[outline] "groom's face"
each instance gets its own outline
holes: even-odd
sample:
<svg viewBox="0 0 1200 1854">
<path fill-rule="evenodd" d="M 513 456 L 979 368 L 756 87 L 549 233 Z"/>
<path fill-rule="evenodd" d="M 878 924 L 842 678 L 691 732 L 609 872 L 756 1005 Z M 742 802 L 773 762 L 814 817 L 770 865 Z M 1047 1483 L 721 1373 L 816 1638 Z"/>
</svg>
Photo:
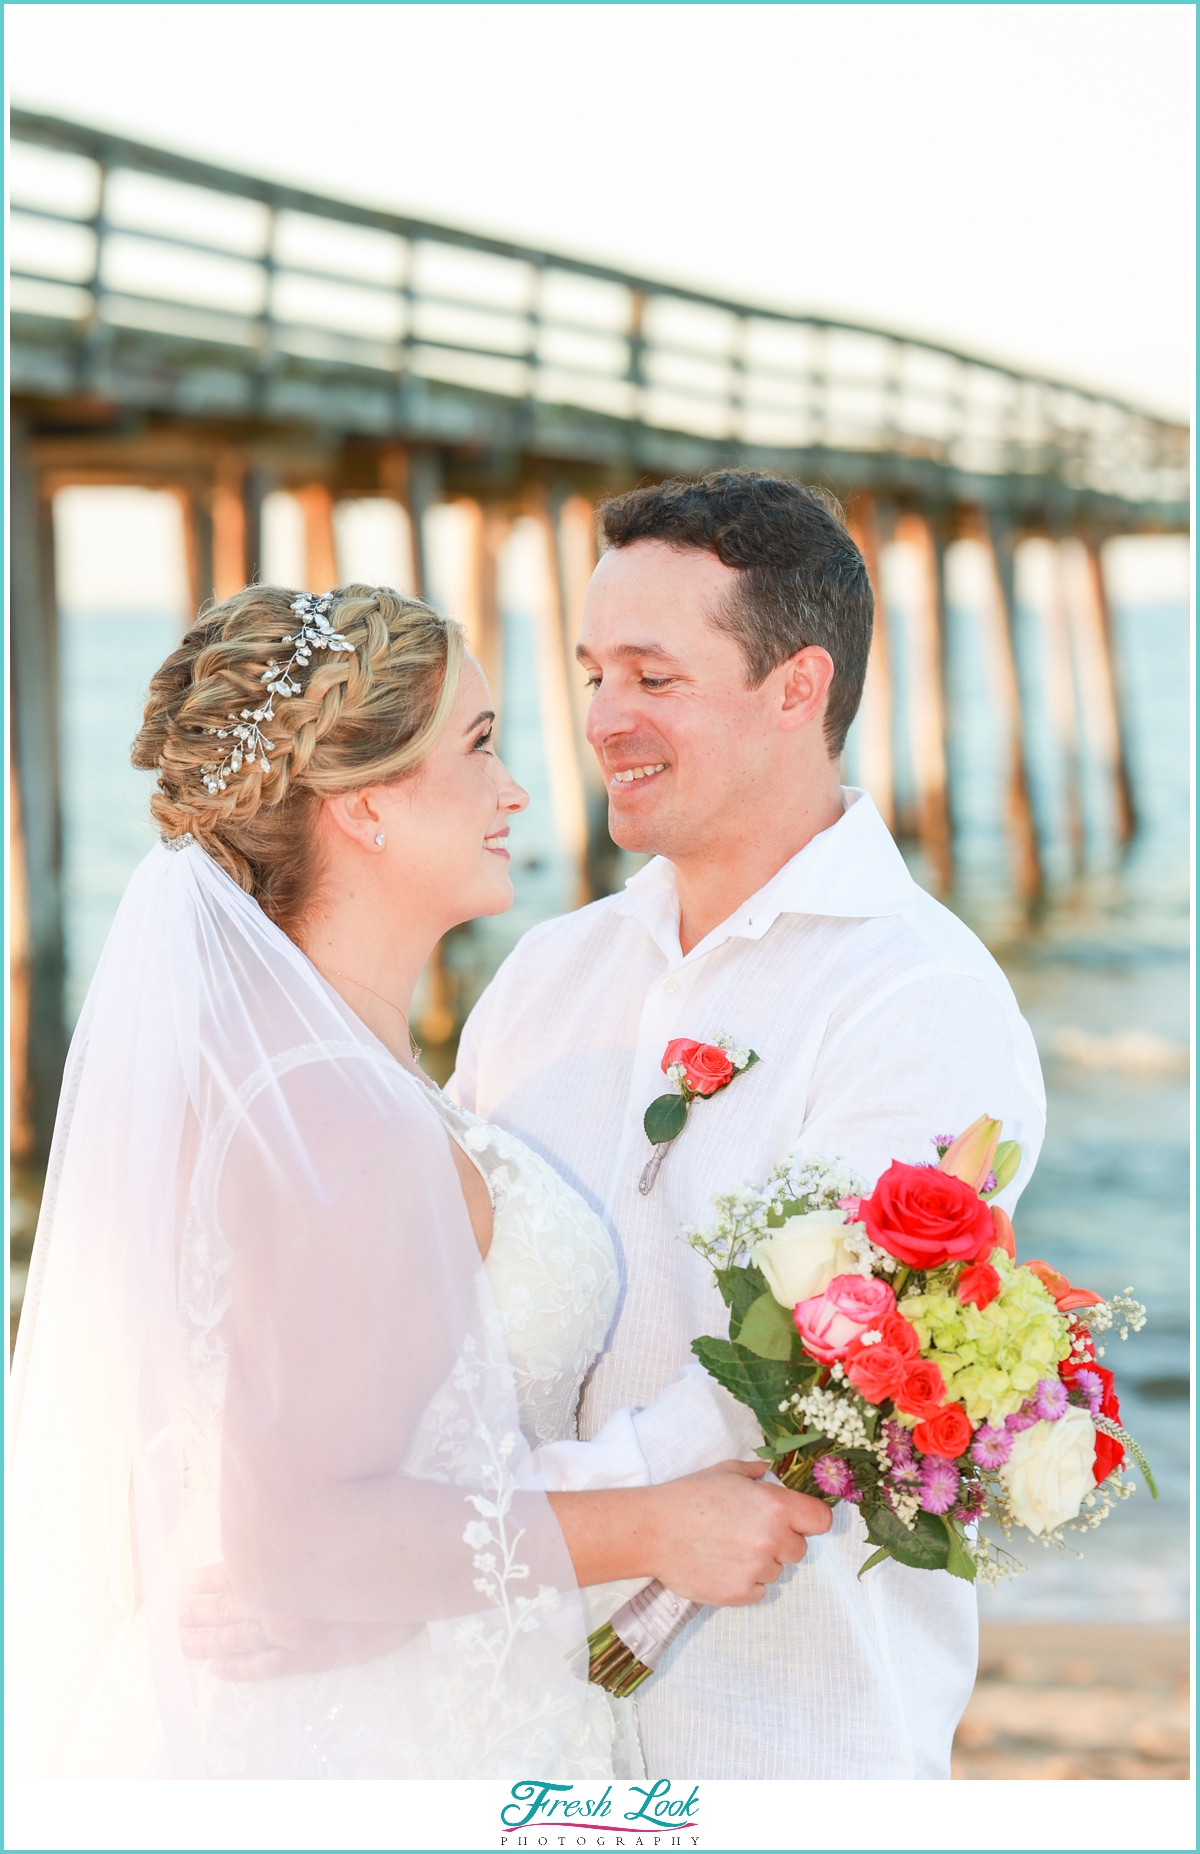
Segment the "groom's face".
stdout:
<svg viewBox="0 0 1200 1854">
<path fill-rule="evenodd" d="M 735 589 L 740 575 L 705 550 L 679 550 L 649 539 L 604 554 L 588 587 L 577 655 L 593 689 L 586 732 L 608 782 L 610 834 L 621 847 L 681 859 L 719 855 L 730 838 L 750 827 L 769 790 L 780 737 L 771 722 L 779 700 L 773 676 L 757 689 L 748 687 L 746 659 L 739 643 L 713 622 L 712 614 Z"/>
</svg>

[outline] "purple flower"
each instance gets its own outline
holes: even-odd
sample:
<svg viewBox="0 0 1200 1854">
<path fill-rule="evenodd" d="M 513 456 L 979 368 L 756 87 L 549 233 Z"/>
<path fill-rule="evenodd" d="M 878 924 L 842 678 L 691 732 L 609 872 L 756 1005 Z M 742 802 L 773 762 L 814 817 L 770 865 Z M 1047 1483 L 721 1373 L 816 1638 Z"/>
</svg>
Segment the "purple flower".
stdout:
<svg viewBox="0 0 1200 1854">
<path fill-rule="evenodd" d="M 1005 1428 L 1012 1433 L 1019 1433 L 1032 1427 L 1039 1418 L 1034 1414 L 1032 1402 L 1027 1400 L 1018 1412 L 1008 1415 L 1005 1419 Z"/>
<path fill-rule="evenodd" d="M 982 1482 L 967 1483 L 967 1491 L 959 1505 L 953 1510 L 952 1517 L 964 1524 L 972 1523 L 982 1516 L 986 1503 L 986 1490 Z"/>
<path fill-rule="evenodd" d="M 885 1426 L 884 1433 L 889 1460 L 894 1468 L 911 1466 L 915 1464 L 916 1454 L 911 1434 L 904 1426 L 894 1422 L 888 1422 Z"/>
<path fill-rule="evenodd" d="M 813 1469 L 813 1480 L 822 1492 L 833 1498 L 854 1500 L 861 1497 L 856 1487 L 852 1467 L 842 1459 L 831 1455 L 818 1457 Z"/>
<path fill-rule="evenodd" d="M 922 1509 L 933 1514 L 945 1514 L 957 1503 L 959 1491 L 959 1476 L 957 1468 L 951 1460 L 935 1455 L 926 1455 L 921 1465 L 919 1502 Z"/>
<path fill-rule="evenodd" d="M 1039 1380 L 1031 1408 L 1036 1418 L 1053 1422 L 1061 1418 L 1070 1405 L 1067 1388 L 1060 1380 Z"/>
<path fill-rule="evenodd" d="M 1098 1374 L 1086 1369 L 1081 1369 L 1074 1374 L 1073 1388 L 1081 1393 L 1091 1414 L 1096 1415 L 1100 1413 L 1104 1392 L 1104 1385 Z"/>
<path fill-rule="evenodd" d="M 996 1175 L 994 1170 L 990 1170 L 986 1176 L 980 1189 L 980 1195 L 985 1197 L 991 1193 L 995 1192 L 997 1185 Z"/>
<path fill-rule="evenodd" d="M 982 1424 L 976 1432 L 969 1452 L 972 1460 L 981 1468 L 993 1470 L 1002 1466 L 1009 1460 L 1013 1445 L 1013 1435 L 1007 1427 L 998 1428 Z"/>
<path fill-rule="evenodd" d="M 939 1134 L 932 1137 L 932 1142 L 941 1157 L 954 1143 L 955 1136 L 947 1134 Z"/>
<path fill-rule="evenodd" d="M 904 1489 L 911 1489 L 919 1485 L 920 1476 L 917 1464 L 915 1461 L 899 1464 L 889 1470 L 888 1477 L 893 1486 Z"/>
</svg>

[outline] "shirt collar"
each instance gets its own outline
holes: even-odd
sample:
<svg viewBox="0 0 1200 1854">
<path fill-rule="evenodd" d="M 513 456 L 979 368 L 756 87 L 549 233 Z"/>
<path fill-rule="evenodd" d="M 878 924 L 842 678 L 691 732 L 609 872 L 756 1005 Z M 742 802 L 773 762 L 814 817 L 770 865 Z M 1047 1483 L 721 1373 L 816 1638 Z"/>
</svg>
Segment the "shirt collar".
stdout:
<svg viewBox="0 0 1200 1854">
<path fill-rule="evenodd" d="M 837 822 L 815 836 L 727 920 L 719 925 L 686 956 L 692 961 L 732 937 L 760 939 L 782 914 L 804 914 L 840 918 L 866 918 L 904 912 L 911 906 L 918 888 L 868 793 L 843 786 L 844 812 Z M 616 912 L 640 919 L 671 963 L 679 963 L 679 905 L 673 864 L 658 856 L 626 883 L 624 891 L 611 903 Z"/>
</svg>

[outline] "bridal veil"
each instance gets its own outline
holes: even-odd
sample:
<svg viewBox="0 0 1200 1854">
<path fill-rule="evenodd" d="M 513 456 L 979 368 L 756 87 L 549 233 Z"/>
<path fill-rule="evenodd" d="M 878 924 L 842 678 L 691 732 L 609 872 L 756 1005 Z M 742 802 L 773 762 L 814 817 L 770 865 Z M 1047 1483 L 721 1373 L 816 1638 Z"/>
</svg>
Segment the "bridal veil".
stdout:
<svg viewBox="0 0 1200 1854">
<path fill-rule="evenodd" d="M 150 852 L 125 893 L 72 1043 L 16 1354 L 11 1395 L 7 1658 L 10 1771 L 20 1776 L 443 1777 L 560 1774 L 589 1738 L 583 1617 L 565 1544 L 544 1494 L 515 1490 L 525 1460 L 511 1375 L 443 1127 L 420 1082 L 400 1067 L 254 902 L 197 845 Z M 223 1683 L 181 1653 L 177 1611 L 190 1574 L 222 1560 L 241 1604 L 262 1618 L 311 1618 L 336 1647 L 319 1671 L 254 1683 Z"/>
</svg>

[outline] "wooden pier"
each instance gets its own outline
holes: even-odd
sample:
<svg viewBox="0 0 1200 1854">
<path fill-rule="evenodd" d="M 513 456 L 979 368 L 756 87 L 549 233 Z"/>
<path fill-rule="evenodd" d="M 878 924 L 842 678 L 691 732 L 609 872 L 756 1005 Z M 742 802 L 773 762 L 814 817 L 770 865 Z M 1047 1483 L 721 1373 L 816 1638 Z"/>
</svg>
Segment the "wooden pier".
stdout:
<svg viewBox="0 0 1200 1854">
<path fill-rule="evenodd" d="M 11 585 L 15 893 L 24 897 L 13 935 L 16 1139 L 29 1153 L 46 1149 L 65 1047 L 53 497 L 69 485 L 139 485 L 173 493 L 184 511 L 192 606 L 224 597 L 261 571 L 263 499 L 284 489 L 302 509 L 308 587 L 337 583 L 336 512 L 354 498 L 386 497 L 407 512 L 416 591 L 428 589 L 427 528 L 435 507 L 458 504 L 468 551 L 461 616 L 497 694 L 503 660 L 497 565 L 513 522 L 532 517 L 544 540 L 547 595 L 538 619 L 539 696 L 559 839 L 575 865 L 579 899 L 608 892 L 615 875 L 603 787 L 583 736 L 584 702 L 572 664 L 584 589 L 595 558 L 594 504 L 632 483 L 732 464 L 767 468 L 835 490 L 866 557 L 882 617 L 887 603 L 881 560 L 889 546 L 908 550 L 919 587 L 904 617 L 911 801 L 901 805 L 896 779 L 897 681 L 886 622 L 878 623 L 859 732 L 861 776 L 898 834 L 916 836 L 936 887 L 954 887 L 953 800 L 946 751 L 945 550 L 964 539 L 985 550 L 989 592 L 984 641 L 1005 743 L 1008 839 L 1014 892 L 1035 906 L 1045 882 L 1031 799 L 1014 597 L 1016 546 L 1032 535 L 1053 540 L 1062 562 L 1058 692 L 1050 706 L 1069 763 L 1077 763 L 1070 665 L 1096 722 L 1121 839 L 1135 830 L 1099 548 L 1112 535 L 1187 529 L 1188 430 L 1108 397 L 892 333 L 722 299 L 550 253 L 302 192 L 30 112 L 13 110 Z M 453 1002 L 435 985 L 424 1033 L 438 1041 L 453 1031 Z"/>
</svg>

